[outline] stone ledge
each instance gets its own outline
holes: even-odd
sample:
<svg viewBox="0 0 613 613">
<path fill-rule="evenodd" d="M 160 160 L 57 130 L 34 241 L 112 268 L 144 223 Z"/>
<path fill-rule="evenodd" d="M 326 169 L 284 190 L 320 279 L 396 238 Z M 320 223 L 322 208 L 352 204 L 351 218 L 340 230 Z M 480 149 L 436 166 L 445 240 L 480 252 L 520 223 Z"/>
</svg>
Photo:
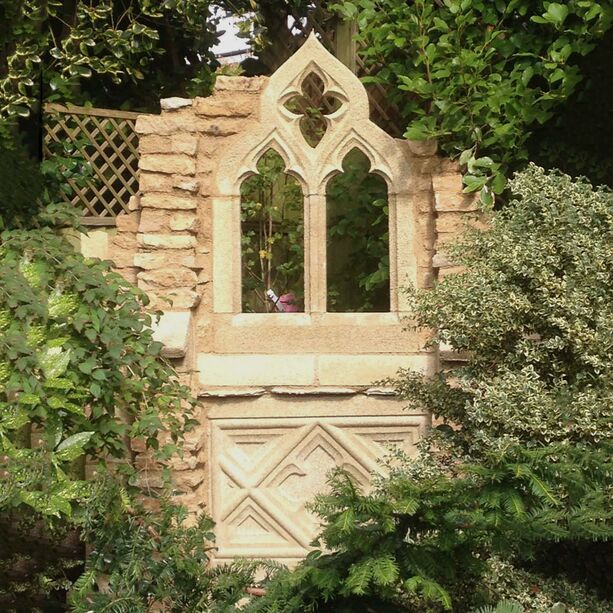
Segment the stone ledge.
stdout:
<svg viewBox="0 0 613 613">
<path fill-rule="evenodd" d="M 269 81 L 269 77 L 264 76 L 252 77 L 221 75 L 216 78 L 215 85 L 215 91 L 258 91 L 264 87 Z"/>
<path fill-rule="evenodd" d="M 198 393 L 198 397 L 224 398 L 243 397 L 255 397 L 262 396 L 267 391 L 261 387 L 211 387 L 201 389 Z"/>
<path fill-rule="evenodd" d="M 395 388 L 387 386 L 378 386 L 374 387 L 370 387 L 363 392 L 368 396 L 397 396 L 397 392 L 396 392 Z"/>
<path fill-rule="evenodd" d="M 345 395 L 353 395 L 358 393 L 362 390 L 351 387 L 335 387 L 331 386 L 313 387 L 302 387 L 278 386 L 271 388 L 270 393 L 277 395 L 304 396 Z"/>
<path fill-rule="evenodd" d="M 187 352 L 190 326 L 191 320 L 191 313 L 188 311 L 179 311 L 175 312 L 167 312 L 163 313 L 159 320 L 153 323 L 153 339 L 163 344 L 163 348 L 161 352 L 162 356 L 171 359 L 175 359 L 184 358 Z"/>
</svg>

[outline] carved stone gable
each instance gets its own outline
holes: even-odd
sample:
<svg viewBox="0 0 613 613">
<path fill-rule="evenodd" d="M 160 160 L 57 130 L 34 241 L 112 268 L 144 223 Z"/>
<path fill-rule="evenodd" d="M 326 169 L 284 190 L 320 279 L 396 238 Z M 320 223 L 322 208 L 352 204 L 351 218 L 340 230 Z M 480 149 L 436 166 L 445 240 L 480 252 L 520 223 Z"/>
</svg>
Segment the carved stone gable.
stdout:
<svg viewBox="0 0 613 613">
<path fill-rule="evenodd" d="M 174 474 L 181 501 L 192 511 L 210 511 L 216 522 L 218 558 L 268 557 L 290 562 L 303 558 L 317 530 L 316 519 L 305 510 L 305 503 L 325 487 L 326 473 L 337 465 L 345 468 L 366 487 L 372 473 L 382 469 L 378 461 L 393 444 L 410 453 L 431 419 L 423 407 L 407 407 L 388 390 L 373 383 L 394 375 L 400 367 L 432 374 L 438 369 L 438 351 L 425 347 L 430 333 L 412 328 L 403 286 L 429 287 L 437 275 L 455 268 L 438 248 L 445 244 L 462 226 L 465 213 L 476 209 L 473 200 L 464 196 L 458 170 L 434 156 L 434 147 L 392 138 L 370 121 L 366 90 L 356 77 L 313 37 L 270 78 L 218 77 L 212 97 L 163 102 L 161 116 L 139 116 L 136 127 L 140 140 L 140 197 L 131 201 L 131 214 L 117 219 L 117 234 L 108 253 L 120 271 L 149 294 L 152 308 L 165 311 L 156 331 L 180 376 L 202 400 L 200 423 L 184 444 L 185 457 L 174 465 Z M 271 149 L 282 159 L 287 174 L 298 182 L 304 201 L 300 213 L 304 239 L 303 312 L 242 312 L 241 186 L 258 172 L 258 164 Z M 387 195 L 386 232 L 389 242 L 389 298 L 385 312 L 333 312 L 327 306 L 327 189 L 344 174 L 347 155 L 357 150 L 367 162 L 366 174 L 382 180 Z M 156 479 L 143 459 L 143 478 Z M 311 122 L 317 129 L 306 137 L 304 127 Z M 318 112 L 309 116 L 311 102 Z"/>
</svg>

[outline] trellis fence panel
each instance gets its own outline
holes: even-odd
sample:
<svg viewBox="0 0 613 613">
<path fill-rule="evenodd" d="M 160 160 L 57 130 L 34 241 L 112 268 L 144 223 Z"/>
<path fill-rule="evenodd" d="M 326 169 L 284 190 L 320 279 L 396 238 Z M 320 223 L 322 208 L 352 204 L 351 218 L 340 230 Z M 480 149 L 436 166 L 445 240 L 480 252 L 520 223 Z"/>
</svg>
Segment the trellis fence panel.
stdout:
<svg viewBox="0 0 613 613">
<path fill-rule="evenodd" d="M 117 216 L 128 210 L 129 198 L 138 192 L 138 138 L 134 128 L 138 113 L 114 110 L 46 104 L 44 110 L 44 124 L 43 149 L 45 158 L 69 157 L 74 161 L 80 159 L 87 167 L 89 175 L 84 182 L 68 177 L 65 183 L 68 188 L 63 193 L 64 200 L 83 211 L 83 222 L 87 225 L 114 225 Z"/>
</svg>

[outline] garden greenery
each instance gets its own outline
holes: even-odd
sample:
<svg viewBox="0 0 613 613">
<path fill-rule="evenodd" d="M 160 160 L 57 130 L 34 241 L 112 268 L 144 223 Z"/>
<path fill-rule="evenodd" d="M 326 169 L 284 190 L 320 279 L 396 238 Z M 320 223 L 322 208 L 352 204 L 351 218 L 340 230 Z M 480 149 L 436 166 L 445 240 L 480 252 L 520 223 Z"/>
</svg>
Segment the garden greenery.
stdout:
<svg viewBox="0 0 613 613">
<path fill-rule="evenodd" d="M 464 366 L 429 379 L 408 370 L 394 383 L 399 393 L 412 407 L 426 407 L 448 423 L 435 428 L 421 444 L 416 459 L 396 454 L 388 459 L 388 476 L 377 479 L 372 493 L 361 492 L 349 475 L 339 470 L 330 477 L 331 493 L 319 497 L 313 507 L 325 523 L 318 542 L 327 551 L 317 550 L 293 573 L 280 575 L 265 598 L 254 605 L 254 611 L 350 610 L 357 602 L 406 611 L 471 610 L 518 594 L 502 592 L 504 581 L 487 581 L 492 572 L 489 560 L 495 555 L 527 565 L 545 550 L 554 556 L 560 548 L 584 552 L 613 537 L 612 480 L 613 429 L 610 417 L 613 394 L 610 360 L 613 344 L 613 273 L 609 264 L 613 255 L 613 195 L 584 183 L 531 166 L 510 182 L 515 199 L 502 211 L 493 215 L 489 231 L 468 233 L 453 254 L 467 272 L 444 278 L 433 290 L 410 290 L 416 324 L 438 331 L 432 343 L 444 342 L 467 357 Z M 568 611 L 581 612 L 582 588 L 569 588 Z M 607 594 L 606 569 L 596 570 L 587 581 Z M 610 603 L 585 595 L 598 604 L 591 611 L 611 611 Z M 544 579 L 531 575 L 536 586 Z"/>
<path fill-rule="evenodd" d="M 221 603 L 237 602 L 242 596 L 249 570 L 209 571 L 205 565 L 213 537 L 210 518 L 202 515 L 190 528 L 185 510 L 173 500 L 168 462 L 180 452 L 184 437 L 194 425 L 195 398 L 160 354 L 161 344 L 153 339 L 152 324 L 156 315 L 145 314 L 148 297 L 111 270 L 110 263 L 86 258 L 74 250 L 69 230 L 59 232 L 56 225 L 70 221 L 60 206 L 48 205 L 37 218 L 38 227 L 5 229 L 0 235 L 0 535 L 3 541 L 0 563 L 0 600 L 3 610 L 22 611 L 57 603 L 79 574 L 76 568 L 82 561 L 79 537 L 91 547 L 84 573 L 71 591 L 74 610 L 145 611 L 158 602 L 173 611 L 200 611 L 204 602 L 219 593 Z M 135 442 L 147 453 L 149 471 L 137 459 Z M 100 594 L 99 583 L 109 586 Z"/>
<path fill-rule="evenodd" d="M 461 161 L 467 167 L 464 181 L 468 192 L 480 191 L 482 199 L 488 205 L 504 191 L 508 174 L 528 159 L 527 142 L 533 130 L 551 118 L 555 111 L 575 90 L 581 76 L 576 60 L 589 53 L 613 22 L 613 3 L 609 1 L 575 0 L 561 3 L 544 0 L 440 0 L 354 0 L 334 3 L 333 7 L 345 18 L 357 20 L 360 52 L 366 62 L 377 67 L 375 73 L 363 81 L 383 83 L 408 126 L 405 136 L 411 140 L 437 139 L 443 152 Z"/>
<path fill-rule="evenodd" d="M 96 3 L 64 0 L 0 0 L 0 127 L 4 136 L 17 117 L 28 117 L 41 101 L 82 103 L 106 101 L 107 105 L 115 107 L 130 105 L 137 108 L 156 109 L 160 97 L 181 93 L 207 94 L 213 82 L 212 56 L 210 50 L 217 40 L 216 28 L 217 22 L 209 0 L 128 0 L 124 2 L 101 1 Z"/>
</svg>

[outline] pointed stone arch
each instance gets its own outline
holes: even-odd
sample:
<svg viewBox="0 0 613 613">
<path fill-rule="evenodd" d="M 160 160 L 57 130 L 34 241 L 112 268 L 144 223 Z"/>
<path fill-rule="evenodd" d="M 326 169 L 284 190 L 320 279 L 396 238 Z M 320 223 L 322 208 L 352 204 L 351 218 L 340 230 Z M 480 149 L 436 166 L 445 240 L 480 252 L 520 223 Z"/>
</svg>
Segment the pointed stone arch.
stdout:
<svg viewBox="0 0 613 613">
<path fill-rule="evenodd" d="M 415 241 L 416 213 L 409 198 L 415 173 L 413 157 L 405 141 L 392 138 L 370 120 L 367 92 L 358 78 L 344 65 L 330 54 L 312 34 L 300 50 L 276 71 L 265 86 L 260 99 L 260 121 L 230 147 L 219 166 L 216 179 L 218 197 L 227 201 L 227 210 L 223 213 L 219 204 L 213 224 L 235 227 L 234 239 L 220 249 L 216 247 L 214 251 L 218 271 L 228 268 L 227 261 L 233 261 L 231 283 L 219 284 L 214 292 L 215 310 L 219 312 L 239 312 L 238 241 L 238 217 L 234 211 L 238 206 L 238 187 L 245 176 L 252 172 L 260 156 L 269 148 L 274 148 L 286 161 L 286 171 L 300 181 L 305 199 L 305 274 L 306 280 L 305 313 L 326 313 L 326 186 L 331 177 L 342 171 L 343 160 L 351 149 L 357 148 L 367 156 L 371 164 L 371 172 L 383 176 L 388 186 L 390 265 L 390 307 L 392 311 L 404 311 L 404 300 L 398 288 L 399 283 L 415 282 L 418 268 Z M 306 142 L 300 128 L 300 116 L 288 110 L 285 105 L 292 97 L 301 95 L 304 79 L 313 72 L 322 80 L 324 93 L 336 96 L 341 106 L 333 113 L 325 116 L 327 128 L 315 148 Z"/>
</svg>

